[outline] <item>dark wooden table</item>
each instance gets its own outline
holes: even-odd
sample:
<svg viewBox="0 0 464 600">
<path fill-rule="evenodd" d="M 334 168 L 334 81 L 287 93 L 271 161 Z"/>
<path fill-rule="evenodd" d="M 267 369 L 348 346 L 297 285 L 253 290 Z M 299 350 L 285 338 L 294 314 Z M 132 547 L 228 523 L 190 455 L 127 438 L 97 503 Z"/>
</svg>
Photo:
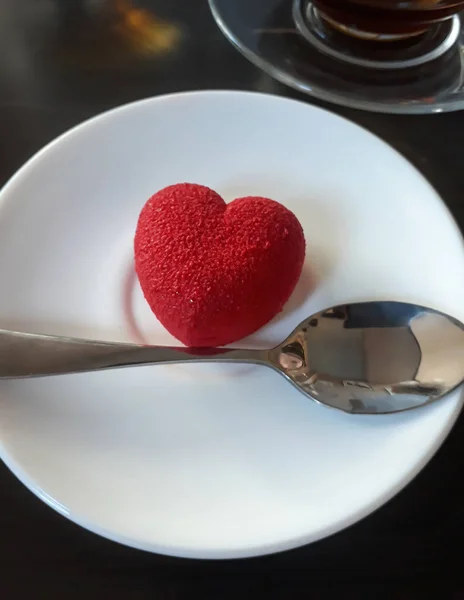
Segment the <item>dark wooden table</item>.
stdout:
<svg viewBox="0 0 464 600">
<path fill-rule="evenodd" d="M 14 600 L 31 595 L 48 600 L 112 598 L 172 600 L 200 595 L 221 600 L 252 597 L 294 598 L 402 598 L 464 598 L 463 554 L 464 528 L 464 418 L 460 419 L 436 457 L 404 491 L 373 515 L 349 529 L 313 545 L 279 555 L 250 560 L 221 562 L 189 561 L 147 554 L 111 543 L 77 527 L 40 502 L 15 479 L 4 466 L 0 466 L 0 597 Z M 154 95 L 191 89 L 228 88 L 263 91 L 302 98 L 252 67 L 223 37 L 210 16 L 206 0 L 137 0 L 137 5 L 179 27 L 180 43 L 169 50 L 160 49 L 160 40 L 149 39 L 142 14 L 131 12 L 129 1 L 75 0 L 0 0 L 0 184 L 6 181 L 22 163 L 52 138 L 85 119 L 119 104 Z M 464 170 L 461 147 L 464 128 L 464 112 L 425 116 L 394 116 L 373 114 L 329 107 L 380 135 L 413 162 L 436 187 L 464 230 Z"/>
</svg>

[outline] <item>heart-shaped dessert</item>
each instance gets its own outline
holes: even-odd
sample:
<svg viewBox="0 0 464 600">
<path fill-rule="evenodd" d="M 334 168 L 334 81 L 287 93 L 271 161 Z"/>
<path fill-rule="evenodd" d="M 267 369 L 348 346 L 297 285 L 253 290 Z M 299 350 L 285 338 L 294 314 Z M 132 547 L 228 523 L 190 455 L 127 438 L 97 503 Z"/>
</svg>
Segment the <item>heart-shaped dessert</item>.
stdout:
<svg viewBox="0 0 464 600">
<path fill-rule="evenodd" d="M 167 187 L 152 196 L 143 207 L 138 222 L 134 242 L 136 271 L 145 297 L 155 315 L 168 331 L 187 346 L 222 346 L 247 336 L 263 326 L 279 313 L 290 296 L 300 276 L 305 256 L 305 241 L 302 228 L 294 214 L 277 202 L 262 197 L 248 197 L 237 199 L 228 204 L 215 192 L 204 186 L 186 183 Z"/>
</svg>

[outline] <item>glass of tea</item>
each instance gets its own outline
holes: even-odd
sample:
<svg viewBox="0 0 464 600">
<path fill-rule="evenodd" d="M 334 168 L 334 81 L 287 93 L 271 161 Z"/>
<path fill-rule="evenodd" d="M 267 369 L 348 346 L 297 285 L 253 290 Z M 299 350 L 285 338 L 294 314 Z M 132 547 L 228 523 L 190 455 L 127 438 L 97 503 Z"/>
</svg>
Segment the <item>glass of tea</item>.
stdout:
<svg viewBox="0 0 464 600">
<path fill-rule="evenodd" d="M 406 1 L 396 0 L 314 0 L 312 4 L 326 23 L 338 30 L 348 35 L 363 39 L 372 39 L 386 42 L 421 35 L 435 24 L 448 19 L 459 12 L 460 7 L 464 6 L 464 1 L 448 0 L 412 0 Z"/>
<path fill-rule="evenodd" d="M 259 67 L 280 81 L 319 98 L 352 107 L 385 112 L 420 113 L 439 112 L 464 108 L 464 72 L 461 62 L 461 55 L 464 50 L 464 33 L 461 29 L 460 11 L 464 11 L 464 0 L 209 0 L 213 14 L 219 26 L 232 43 Z"/>
</svg>

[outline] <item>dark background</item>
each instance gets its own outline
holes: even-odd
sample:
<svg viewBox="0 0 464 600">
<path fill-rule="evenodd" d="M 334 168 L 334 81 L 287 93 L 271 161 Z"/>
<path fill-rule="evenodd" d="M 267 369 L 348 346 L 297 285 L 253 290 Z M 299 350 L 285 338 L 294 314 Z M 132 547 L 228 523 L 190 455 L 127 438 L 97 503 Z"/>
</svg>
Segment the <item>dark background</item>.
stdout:
<svg viewBox="0 0 464 600">
<path fill-rule="evenodd" d="M 392 501 L 360 523 L 328 539 L 294 551 L 258 559 L 220 562 L 190 561 L 152 555 L 116 545 L 87 532 L 59 516 L 28 492 L 4 467 L 0 465 L 0 596 L 7 600 L 32 596 L 49 600 L 62 599 L 126 598 L 167 600 L 197 596 L 220 599 L 257 597 L 286 598 L 355 598 L 464 598 L 463 556 L 464 520 L 464 454 L 463 450 L 464 418 L 460 419 L 440 451 L 420 475 Z M 146 35 L 146 14 L 132 12 L 128 0 L 86 0 L 87 11 L 78 0 L 0 0 L 0 184 L 4 183 L 24 161 L 54 137 L 87 118 L 122 103 L 164 93 L 196 89 L 227 88 L 264 91 L 309 100 L 271 80 L 250 64 L 223 38 L 210 15 L 206 0 L 134 0 L 138 8 L 146 8 L 154 16 L 169 20 L 179 33 L 177 45 L 163 52 L 159 42 Z M 357 122 L 389 142 L 419 168 L 437 189 L 464 230 L 464 170 L 461 153 L 464 112 L 422 116 L 377 115 L 329 106 L 333 110 Z"/>
</svg>

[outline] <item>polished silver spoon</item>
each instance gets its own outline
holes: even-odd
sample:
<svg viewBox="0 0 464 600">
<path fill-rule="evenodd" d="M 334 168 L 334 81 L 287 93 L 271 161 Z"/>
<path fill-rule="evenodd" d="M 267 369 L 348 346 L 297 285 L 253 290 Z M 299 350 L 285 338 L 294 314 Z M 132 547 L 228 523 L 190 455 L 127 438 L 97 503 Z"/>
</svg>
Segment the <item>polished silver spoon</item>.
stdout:
<svg viewBox="0 0 464 600">
<path fill-rule="evenodd" d="M 22 378 L 83 372 L 148 364 L 194 362 L 233 362 L 263 365 L 274 369 L 312 400 L 354 414 L 392 413 L 419 407 L 438 399 L 460 385 L 464 379 L 464 325 L 455 319 L 432 309 L 402 302 L 365 302 L 337 306 L 316 314 L 303 321 L 284 342 L 274 348 L 265 350 L 210 348 L 166 347 L 94 341 L 0 330 L 0 378 Z"/>
</svg>

